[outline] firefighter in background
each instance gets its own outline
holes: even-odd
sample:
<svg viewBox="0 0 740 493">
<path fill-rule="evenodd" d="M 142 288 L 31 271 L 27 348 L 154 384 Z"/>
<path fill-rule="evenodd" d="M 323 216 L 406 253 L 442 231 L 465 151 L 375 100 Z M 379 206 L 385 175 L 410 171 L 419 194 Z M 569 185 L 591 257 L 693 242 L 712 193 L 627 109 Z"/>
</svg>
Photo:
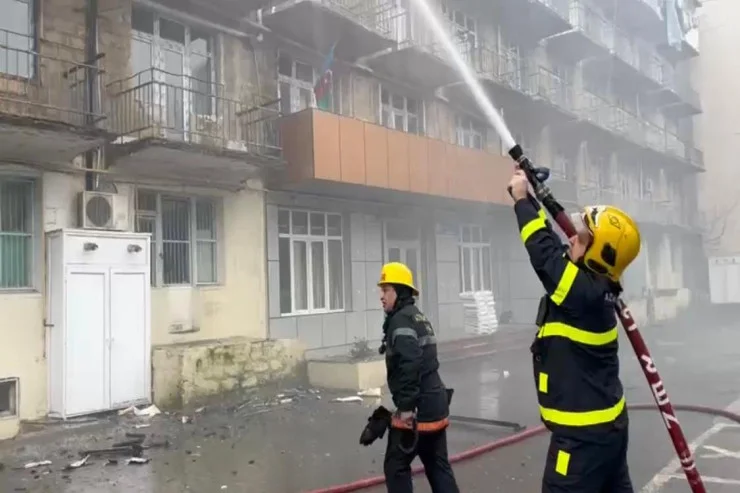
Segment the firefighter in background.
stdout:
<svg viewBox="0 0 740 493">
<path fill-rule="evenodd" d="M 384 463 L 384 471 L 388 493 L 413 493 L 411 464 L 417 454 L 422 462 L 433 493 L 460 493 L 448 457 L 446 430 L 448 425 L 449 405 L 447 390 L 438 372 L 437 346 L 434 331 L 428 319 L 415 305 L 415 297 L 419 294 L 414 285 L 412 272 L 405 264 L 394 262 L 383 266 L 378 286 L 381 290 L 381 302 L 386 315 L 383 327 L 383 339 L 380 352 L 385 353 L 388 385 L 396 410 L 391 422 Z"/>
<path fill-rule="evenodd" d="M 633 493 L 627 462 L 628 436 L 628 419 L 623 388 L 619 376 L 618 343 L 618 322 L 615 310 L 617 298 L 622 291 L 620 280 L 623 272 L 638 255 L 640 248 L 640 234 L 635 223 L 626 213 L 612 206 L 590 206 L 571 216 L 577 232 L 566 248 L 550 226 L 544 211 L 528 192 L 529 185 L 524 172 L 517 170 L 511 180 L 510 188 L 521 236 L 535 271 L 545 289 L 537 317 L 538 332 L 532 345 L 534 376 L 542 420 L 552 433 L 542 484 L 542 493 Z"/>
</svg>

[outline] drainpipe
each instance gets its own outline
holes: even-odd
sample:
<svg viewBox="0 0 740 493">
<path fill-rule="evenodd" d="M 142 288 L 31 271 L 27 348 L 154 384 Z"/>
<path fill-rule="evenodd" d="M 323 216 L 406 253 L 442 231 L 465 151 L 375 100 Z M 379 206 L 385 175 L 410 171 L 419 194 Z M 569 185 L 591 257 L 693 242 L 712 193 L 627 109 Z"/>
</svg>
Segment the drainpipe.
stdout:
<svg viewBox="0 0 740 493">
<path fill-rule="evenodd" d="M 98 9 L 98 0 L 87 0 L 87 4 L 85 13 L 86 33 L 85 54 L 86 74 L 85 79 L 86 85 L 84 109 L 85 113 L 85 125 L 91 128 L 95 123 L 94 116 L 97 88 L 98 75 L 97 70 L 92 67 L 97 67 L 97 45 L 98 31 L 97 27 Z M 85 158 L 85 169 L 92 170 L 94 165 L 96 150 L 91 150 L 86 153 Z M 85 174 L 85 188 L 88 192 L 94 189 L 94 173 L 88 170 Z"/>
</svg>

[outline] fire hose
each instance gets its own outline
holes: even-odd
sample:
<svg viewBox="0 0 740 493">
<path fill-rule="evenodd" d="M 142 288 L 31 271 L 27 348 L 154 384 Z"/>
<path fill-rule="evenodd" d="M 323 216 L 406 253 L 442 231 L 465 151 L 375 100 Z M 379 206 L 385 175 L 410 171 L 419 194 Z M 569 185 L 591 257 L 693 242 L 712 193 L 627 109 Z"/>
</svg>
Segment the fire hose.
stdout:
<svg viewBox="0 0 740 493">
<path fill-rule="evenodd" d="M 623 299 L 617 299 L 616 312 L 639 362 L 652 393 L 656 405 L 646 404 L 628 405 L 628 410 L 652 410 L 657 406 L 679 459 L 680 464 L 689 483 L 692 493 L 707 493 L 678 419 L 675 414 L 675 410 L 707 414 L 722 417 L 740 424 L 740 415 L 730 412 L 702 406 L 688 405 L 672 405 L 662 380 L 650 353 L 630 311 Z M 545 168 L 536 168 L 524 153 L 520 145 L 515 143 L 509 151 L 509 155 L 516 161 L 518 168 L 524 172 L 534 191 L 535 198 L 541 203 L 567 237 L 576 236 L 576 230 L 564 208 L 556 199 L 545 183 L 550 171 Z M 466 460 L 500 448 L 515 444 L 547 431 L 543 424 L 512 435 L 465 451 L 450 457 L 450 462 L 454 463 Z M 356 491 L 381 484 L 385 481 L 384 476 L 376 476 L 337 486 L 315 490 L 309 493 L 344 493 Z M 494 122 L 504 129 L 504 123 L 493 110 Z M 423 471 L 423 465 L 412 469 L 413 475 Z"/>
</svg>

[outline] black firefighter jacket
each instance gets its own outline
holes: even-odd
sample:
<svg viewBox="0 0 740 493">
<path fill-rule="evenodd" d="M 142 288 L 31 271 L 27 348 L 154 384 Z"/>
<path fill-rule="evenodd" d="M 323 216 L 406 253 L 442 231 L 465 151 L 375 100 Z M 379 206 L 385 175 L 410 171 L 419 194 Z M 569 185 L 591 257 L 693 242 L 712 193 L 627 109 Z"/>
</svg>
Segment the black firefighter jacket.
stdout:
<svg viewBox="0 0 740 493">
<path fill-rule="evenodd" d="M 619 376 L 617 316 L 615 310 L 619 287 L 600 276 L 571 262 L 558 236 L 551 228 L 544 211 L 530 199 L 516 201 L 515 210 L 522 239 L 536 273 L 546 292 L 540 304 L 537 323 L 539 330 L 532 345 L 534 377 L 542 421 L 551 431 L 578 438 L 598 440 L 616 426 L 626 426 L 627 418 L 623 388 Z"/>
<path fill-rule="evenodd" d="M 416 411 L 421 430 L 421 423 L 439 423 L 446 422 L 449 412 L 446 389 L 438 372 L 439 367 L 436 338 L 432 327 L 425 315 L 414 305 L 414 299 L 407 299 L 387 315 L 383 326 L 386 355 L 387 382 L 395 405 L 398 411 Z"/>
</svg>

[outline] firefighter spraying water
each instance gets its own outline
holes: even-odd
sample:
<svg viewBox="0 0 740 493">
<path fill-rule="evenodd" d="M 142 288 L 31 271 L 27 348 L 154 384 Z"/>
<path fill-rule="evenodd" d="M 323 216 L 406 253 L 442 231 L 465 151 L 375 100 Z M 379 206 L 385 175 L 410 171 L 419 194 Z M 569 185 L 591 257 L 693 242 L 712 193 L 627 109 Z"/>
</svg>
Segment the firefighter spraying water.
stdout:
<svg viewBox="0 0 740 493">
<path fill-rule="evenodd" d="M 542 178 L 529 160 L 524 154 L 521 146 L 517 144 L 502 118 L 496 110 L 470 68 L 460 54 L 440 21 L 426 0 L 412 0 L 422 15 L 473 95 L 485 115 L 502 140 L 502 143 L 534 189 L 536 198 L 553 217 L 558 225 L 568 237 L 577 236 L 577 232 L 562 206 L 555 199 Z M 684 471 L 693 493 L 704 493 L 705 489 L 682 430 L 674 412 L 655 365 L 627 305 L 618 297 L 614 303 L 617 314 L 628 336 L 650 386 Z"/>
</svg>

